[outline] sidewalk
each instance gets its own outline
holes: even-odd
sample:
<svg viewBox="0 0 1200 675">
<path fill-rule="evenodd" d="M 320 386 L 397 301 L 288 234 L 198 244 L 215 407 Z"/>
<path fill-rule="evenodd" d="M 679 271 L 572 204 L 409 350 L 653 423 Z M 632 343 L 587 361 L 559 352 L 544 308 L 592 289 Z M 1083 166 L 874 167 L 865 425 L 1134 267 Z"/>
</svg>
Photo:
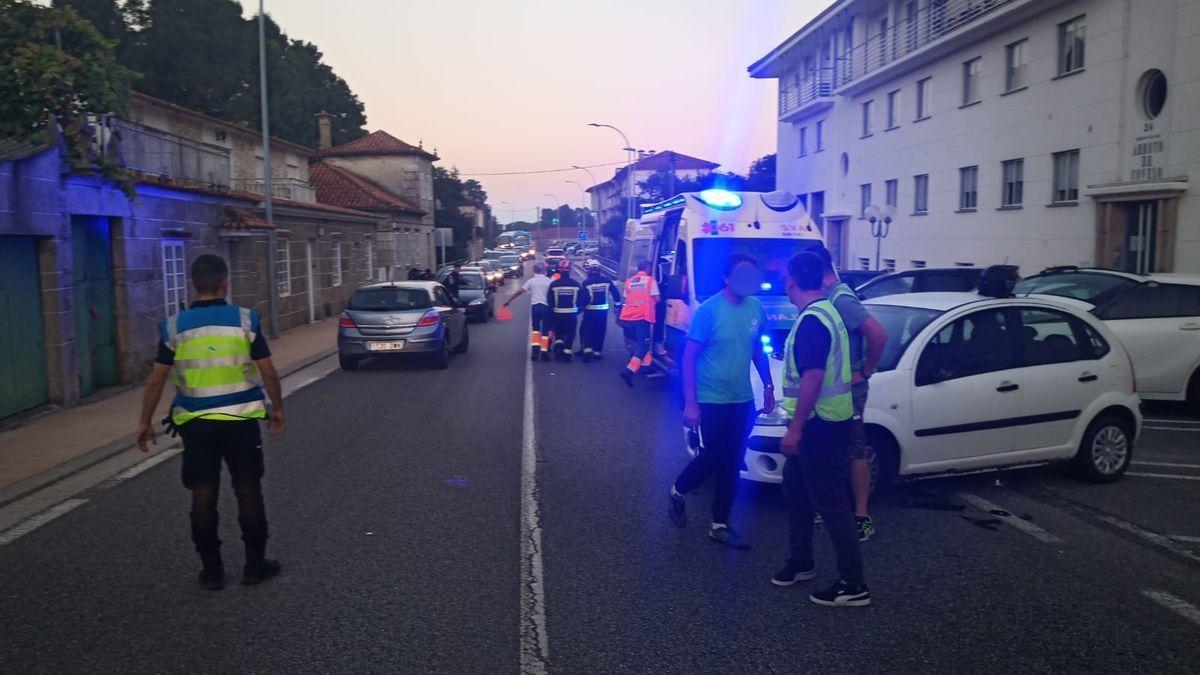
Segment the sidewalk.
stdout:
<svg viewBox="0 0 1200 675">
<path fill-rule="evenodd" d="M 0 489 L 94 452 L 98 460 L 131 446 L 144 388 L 139 386 L 96 402 L 69 408 L 37 418 L 22 426 L 0 433 Z M 336 351 L 337 316 L 314 324 L 297 327 L 281 333 L 278 339 L 270 342 L 273 361 L 282 377 Z M 154 418 L 156 422 L 164 417 L 173 393 L 173 387 L 167 385 Z"/>
</svg>

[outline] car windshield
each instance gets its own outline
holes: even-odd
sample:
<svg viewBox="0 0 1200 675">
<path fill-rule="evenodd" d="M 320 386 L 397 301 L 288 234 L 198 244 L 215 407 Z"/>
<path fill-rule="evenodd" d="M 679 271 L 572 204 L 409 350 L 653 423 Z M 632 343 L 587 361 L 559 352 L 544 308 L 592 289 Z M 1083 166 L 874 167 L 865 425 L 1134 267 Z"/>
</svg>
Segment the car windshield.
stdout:
<svg viewBox="0 0 1200 675">
<path fill-rule="evenodd" d="M 459 288 L 462 290 L 481 290 L 486 286 L 482 275 L 479 273 L 464 272 L 460 274 L 460 283 Z"/>
<path fill-rule="evenodd" d="M 500 263 L 508 265 L 516 265 L 520 264 L 520 260 L 518 256 L 509 255 L 505 255 L 500 258 Z"/>
<path fill-rule="evenodd" d="M 1137 281 L 1120 275 L 1083 272 L 1067 272 L 1032 276 L 1017 283 L 1014 289 L 1015 295 L 1045 294 L 1082 300 L 1097 306 L 1106 304 L 1133 286 L 1139 285 Z"/>
<path fill-rule="evenodd" d="M 872 316 L 885 328 L 888 337 L 878 370 L 885 371 L 894 369 L 913 339 L 932 321 L 944 312 L 937 310 L 890 305 L 872 304 L 866 306 Z"/>
<path fill-rule="evenodd" d="M 502 252 L 493 250 L 489 250 L 484 252 L 484 258 L 491 260 L 499 259 L 503 254 Z"/>
<path fill-rule="evenodd" d="M 721 291 L 724 283 L 723 272 L 725 262 L 730 254 L 737 253 L 748 255 L 756 260 L 761 269 L 763 280 L 761 295 L 786 295 L 785 284 L 787 263 L 794 254 L 808 249 L 818 242 L 810 239 L 727 238 L 695 239 L 695 290 L 698 298 L 704 299 Z"/>
<path fill-rule="evenodd" d="M 431 308 L 432 304 L 429 292 L 420 288 L 377 287 L 360 289 L 354 292 L 346 308 L 357 311 L 404 311 L 426 309 Z"/>
</svg>

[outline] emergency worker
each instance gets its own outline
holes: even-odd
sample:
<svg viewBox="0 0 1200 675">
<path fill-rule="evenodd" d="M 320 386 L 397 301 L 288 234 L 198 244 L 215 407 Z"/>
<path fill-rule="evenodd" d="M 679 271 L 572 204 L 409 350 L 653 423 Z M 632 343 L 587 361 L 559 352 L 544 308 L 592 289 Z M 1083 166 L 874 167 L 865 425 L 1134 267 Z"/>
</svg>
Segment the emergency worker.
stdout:
<svg viewBox="0 0 1200 675">
<path fill-rule="evenodd" d="M 615 284 L 602 275 L 599 261 L 590 259 L 584 262 L 584 269 L 587 274 L 582 286 L 583 300 L 583 315 L 580 332 L 580 340 L 583 362 L 589 362 L 602 356 L 610 305 L 610 300 L 619 306 L 621 302 L 621 295 Z"/>
<path fill-rule="evenodd" d="M 633 377 L 644 367 L 649 366 L 652 362 L 651 342 L 656 313 L 656 307 L 660 299 L 660 293 L 656 280 L 651 276 L 652 264 L 647 260 L 638 261 L 636 274 L 625 282 L 624 303 L 619 318 L 625 332 L 626 341 L 633 345 L 634 352 L 625 368 L 621 371 L 620 376 L 628 387 L 633 387 Z"/>
<path fill-rule="evenodd" d="M 578 319 L 582 306 L 583 296 L 580 283 L 571 278 L 570 265 L 569 261 L 564 259 L 559 265 L 558 276 L 548 287 L 548 299 L 552 314 L 553 334 L 553 350 L 557 361 L 569 363 L 574 355 L 574 345 L 578 324 Z"/>
</svg>

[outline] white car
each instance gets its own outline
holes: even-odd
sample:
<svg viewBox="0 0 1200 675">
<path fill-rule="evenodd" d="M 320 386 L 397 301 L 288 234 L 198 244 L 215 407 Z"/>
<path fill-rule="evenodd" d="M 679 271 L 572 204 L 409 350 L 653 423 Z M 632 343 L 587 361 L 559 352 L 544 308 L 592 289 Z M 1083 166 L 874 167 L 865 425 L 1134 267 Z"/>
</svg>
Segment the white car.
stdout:
<svg viewBox="0 0 1200 675">
<path fill-rule="evenodd" d="M 1059 298 L 988 298 L 968 292 L 890 295 L 864 303 L 890 335 L 879 370 L 872 378 L 864 418 L 870 444 L 875 450 L 873 468 L 879 481 L 1049 463 L 1071 459 L 1081 476 L 1096 483 L 1117 480 L 1127 469 L 1142 422 L 1129 356 L 1113 332 L 1088 312 L 1086 304 Z M 786 429 L 781 418 L 777 426 L 765 426 L 761 417 L 746 451 L 744 479 L 780 483 L 783 456 L 777 453 L 779 439 Z"/>
<path fill-rule="evenodd" d="M 1090 311 L 1111 328 L 1125 346 L 1132 357 L 1139 395 L 1148 400 L 1188 401 L 1193 408 L 1200 411 L 1200 275 L 1156 274 L 1143 275 L 1096 268 L 1059 267 L 1053 268 L 1019 282 L 1016 287 L 1017 295 L 1036 294 L 1073 298 L 1088 303 Z"/>
</svg>

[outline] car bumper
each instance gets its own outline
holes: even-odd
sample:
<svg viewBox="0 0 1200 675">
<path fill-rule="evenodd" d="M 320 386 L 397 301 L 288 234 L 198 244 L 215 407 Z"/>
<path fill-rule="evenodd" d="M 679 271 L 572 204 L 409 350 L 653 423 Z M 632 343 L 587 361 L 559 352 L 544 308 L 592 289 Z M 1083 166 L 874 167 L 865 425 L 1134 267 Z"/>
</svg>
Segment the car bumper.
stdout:
<svg viewBox="0 0 1200 675">
<path fill-rule="evenodd" d="M 481 319 L 486 318 L 489 314 L 489 308 L 487 304 L 480 305 L 468 305 L 466 308 L 466 314 L 469 319 Z"/>
<path fill-rule="evenodd" d="M 782 473 L 785 457 L 778 452 L 779 442 L 788 428 L 784 426 L 754 425 L 744 450 L 743 465 L 740 471 L 741 478 L 758 482 L 777 484 L 782 483 Z M 687 441 L 687 430 L 684 429 L 684 449 L 689 455 L 695 456 Z"/>
<path fill-rule="evenodd" d="M 381 356 L 437 352 L 443 349 L 443 339 L 441 335 L 434 336 L 422 336 L 414 338 L 366 338 L 338 337 L 338 351 L 340 356 Z M 373 350 L 368 346 L 372 343 L 386 343 L 390 344 L 403 343 L 403 347 L 379 351 Z"/>
</svg>

